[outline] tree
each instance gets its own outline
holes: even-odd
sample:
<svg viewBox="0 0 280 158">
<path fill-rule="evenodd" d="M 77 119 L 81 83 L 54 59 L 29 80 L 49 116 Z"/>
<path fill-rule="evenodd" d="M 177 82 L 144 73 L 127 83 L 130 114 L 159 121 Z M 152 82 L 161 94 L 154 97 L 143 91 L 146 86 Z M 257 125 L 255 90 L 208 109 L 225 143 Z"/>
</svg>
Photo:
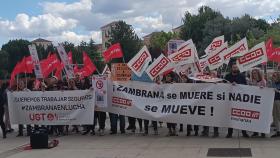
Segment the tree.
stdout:
<svg viewBox="0 0 280 158">
<path fill-rule="evenodd" d="M 152 58 L 156 58 L 162 53 L 166 50 L 167 44 L 169 40 L 173 39 L 177 39 L 180 37 L 176 34 L 171 32 L 166 32 L 162 31 L 160 32 L 156 32 L 152 34 L 150 41 L 150 45 L 149 49 L 151 53 L 152 57 Z"/>
<path fill-rule="evenodd" d="M 8 75 L 8 70 L 7 72 L 8 68 L 8 64 L 7 64 L 9 60 L 8 57 L 9 57 L 7 52 L 3 50 L 1 50 L 0 53 L 0 68 L 1 66 L 0 73 L 0 78 L 3 79 L 7 79 Z"/>
<path fill-rule="evenodd" d="M 29 41 L 21 39 L 17 40 L 11 40 L 7 43 L 3 45 L 2 46 L 2 50 L 7 52 L 8 53 L 8 57 L 7 68 L 8 72 L 11 72 L 18 61 L 19 62 L 24 56 L 28 56 L 30 55 L 28 47 L 31 43 Z"/>
<path fill-rule="evenodd" d="M 180 36 L 183 40 L 187 40 L 191 38 L 193 40 L 197 47 L 199 52 L 200 52 L 204 49 L 203 46 L 204 46 L 203 43 L 205 24 L 208 23 L 206 22 L 212 20 L 218 17 L 223 15 L 219 12 L 215 11 L 209 7 L 207 6 L 201 6 L 198 11 L 198 15 L 191 15 L 191 13 L 187 12 L 185 14 L 184 18 L 182 19 L 183 23 L 183 27 L 181 31 Z"/>
<path fill-rule="evenodd" d="M 137 54 L 137 53 L 141 48 L 143 45 L 140 39 L 134 31 L 132 26 L 127 24 L 123 21 L 119 21 L 115 24 L 116 25 L 111 27 L 109 43 L 107 43 L 107 45 L 111 45 L 116 43 L 120 43 L 121 45 L 124 57 L 124 61 L 127 62 Z M 122 59 L 114 59 L 113 62 L 122 62 Z"/>
</svg>

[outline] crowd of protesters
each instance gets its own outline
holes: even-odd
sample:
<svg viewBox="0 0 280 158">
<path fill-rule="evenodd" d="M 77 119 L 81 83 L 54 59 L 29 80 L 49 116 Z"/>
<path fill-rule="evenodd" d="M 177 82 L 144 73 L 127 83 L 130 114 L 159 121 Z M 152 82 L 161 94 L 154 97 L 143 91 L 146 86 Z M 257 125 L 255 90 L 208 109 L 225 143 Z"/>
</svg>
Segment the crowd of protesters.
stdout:
<svg viewBox="0 0 280 158">
<path fill-rule="evenodd" d="M 63 80 L 64 81 L 58 80 L 55 76 L 40 82 L 32 80 L 28 81 L 22 80 L 17 81 L 17 84 L 10 86 L 6 83 L 1 83 L 0 102 L 0 123 L 4 139 L 8 135 L 6 134 L 14 131 L 11 125 L 9 116 L 7 98 L 7 91 L 37 91 L 80 90 L 91 89 L 91 80 L 88 78 L 81 78 L 78 74 L 75 79 Z M 257 68 L 252 69 L 249 73 L 246 74 L 240 73 L 236 64 L 232 64 L 230 73 L 224 76 L 226 83 L 234 85 L 239 84 L 257 86 L 261 88 L 267 87 L 274 88 L 275 92 L 273 114 L 273 123 L 277 131 L 270 137 L 280 137 L 280 128 L 279 124 L 280 118 L 280 72 L 274 72 L 271 77 L 264 76 L 261 70 Z M 125 134 L 127 130 L 133 133 L 136 131 L 136 119 L 139 125 L 139 130 L 144 135 L 148 135 L 150 123 L 153 128 L 153 134 L 158 136 L 158 123 L 162 128 L 162 122 L 159 122 L 151 120 L 143 120 L 138 118 L 128 117 L 128 125 L 126 129 L 126 116 L 117 114 L 109 113 L 110 125 L 110 134 L 114 135 L 118 133 L 118 121 L 119 123 L 120 134 Z M 95 111 L 93 123 L 92 125 L 80 125 L 70 126 L 60 125 L 42 126 L 47 128 L 50 135 L 67 135 L 70 133 L 79 133 L 83 135 L 92 134 L 90 135 L 95 135 L 96 124 L 100 125 L 97 133 L 101 136 L 105 135 L 105 124 L 107 117 L 107 112 Z M 154 80 L 158 84 L 187 83 L 200 83 L 189 79 L 187 74 L 181 73 L 177 74 L 173 72 L 164 75 L 162 79 L 158 77 Z M 209 137 L 209 127 L 205 126 L 201 127 L 197 125 L 186 125 L 186 136 L 192 136 L 190 135 Z M 168 132 L 166 136 L 177 136 L 179 132 L 184 132 L 184 125 L 180 124 L 178 128 L 176 123 L 167 123 Z M 24 136 L 24 130 L 25 128 L 28 137 L 31 133 L 32 129 L 40 127 L 36 125 L 18 125 L 18 136 Z M 259 134 L 255 132 L 250 137 L 247 131 L 242 130 L 242 136 L 246 138 L 251 137 L 267 137 L 264 133 Z M 214 77 L 221 78 L 223 77 L 215 71 L 211 71 L 205 72 Z M 213 127 L 214 131 L 213 137 L 219 137 L 219 127 Z M 229 127 L 226 138 L 231 138 L 233 133 L 233 129 Z M 199 133 L 200 127 L 202 131 L 200 135 Z M 143 128 L 143 122 L 144 124 L 144 131 Z M 179 129 L 177 133 L 177 128 Z"/>
</svg>

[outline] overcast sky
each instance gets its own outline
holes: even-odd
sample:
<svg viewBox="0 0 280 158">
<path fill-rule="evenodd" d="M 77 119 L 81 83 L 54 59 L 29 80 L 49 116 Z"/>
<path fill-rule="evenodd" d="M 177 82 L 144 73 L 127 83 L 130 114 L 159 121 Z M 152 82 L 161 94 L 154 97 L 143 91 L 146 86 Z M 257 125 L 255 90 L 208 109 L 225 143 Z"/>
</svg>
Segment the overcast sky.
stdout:
<svg viewBox="0 0 280 158">
<path fill-rule="evenodd" d="M 233 17 L 240 16 L 247 13 L 254 17 L 266 19 L 269 23 L 280 15 L 280 0 L 196 0 L 180 0 L 176 1 L 172 0 L 66 0 L 10 0 L 1 2 L 0 9 L 0 46 L 4 43 L 11 39 L 21 38 L 31 40 L 39 37 L 58 42 L 67 40 L 76 44 L 83 40 L 87 41 L 92 37 L 97 43 L 101 43 L 101 36 L 100 27 L 112 21 L 119 20 L 123 20 L 132 25 L 139 36 L 141 37 L 152 32 L 161 30 L 168 31 L 182 24 L 181 19 L 186 11 L 196 14 L 199 7 L 203 5 L 207 5 L 216 10 L 219 10 L 224 16 Z"/>
</svg>

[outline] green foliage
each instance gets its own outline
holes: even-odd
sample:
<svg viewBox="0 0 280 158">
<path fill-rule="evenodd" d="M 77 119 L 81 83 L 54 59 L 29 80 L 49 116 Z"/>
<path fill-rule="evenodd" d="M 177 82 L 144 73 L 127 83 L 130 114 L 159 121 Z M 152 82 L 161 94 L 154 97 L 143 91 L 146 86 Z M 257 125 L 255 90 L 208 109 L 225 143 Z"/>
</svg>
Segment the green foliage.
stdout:
<svg viewBox="0 0 280 158">
<path fill-rule="evenodd" d="M 8 73 L 7 68 L 8 70 L 8 66 L 7 64 L 9 60 L 8 57 L 9 57 L 7 52 L 3 50 L 1 50 L 0 53 L 0 69 L 1 67 L 0 72 L 0 77 L 1 79 L 5 79 L 8 78 Z"/>
<path fill-rule="evenodd" d="M 244 16 L 238 17 L 232 19 L 226 18 L 219 12 L 212 9 L 206 6 L 202 6 L 199 10 L 197 15 L 193 15 L 186 11 L 183 21 L 183 29 L 181 30 L 180 37 L 185 40 L 192 38 L 198 49 L 200 55 L 204 54 L 204 50 L 211 41 L 216 37 L 221 35 L 225 35 L 225 41 L 228 41 L 230 45 L 233 44 L 246 36 L 248 39 L 250 47 L 253 45 L 267 33 L 272 29 L 271 25 L 266 22 L 265 20 L 261 19 L 256 19 L 246 14 Z"/>
<path fill-rule="evenodd" d="M 142 42 L 133 29 L 132 26 L 127 24 L 123 21 L 119 21 L 113 26 L 111 28 L 109 43 L 106 44 L 109 46 L 116 43 L 120 43 L 121 45 L 124 56 L 124 61 L 127 62 L 137 54 L 137 53 L 141 48 L 143 46 Z M 114 62 L 122 62 L 122 59 L 115 59 L 111 61 Z"/>
<path fill-rule="evenodd" d="M 193 40 L 197 47 L 199 52 L 201 52 L 203 49 L 205 45 L 203 42 L 203 41 L 209 41 L 206 39 L 204 40 L 205 34 L 205 29 L 207 30 L 209 29 L 205 28 L 205 25 L 208 21 L 213 20 L 218 17 L 220 16 L 221 17 L 222 16 L 220 12 L 215 11 L 209 7 L 205 6 L 203 6 L 199 8 L 199 12 L 198 15 L 192 15 L 188 12 L 186 12 L 184 18 L 182 19 L 183 21 L 183 28 L 181 31 L 180 35 L 181 39 L 186 40 L 190 39 L 191 38 Z M 209 34 L 207 38 L 211 38 L 209 36 L 212 35 L 212 37 L 214 33 L 209 33 Z M 209 22 L 208 25 L 211 27 L 212 27 Z"/>
<path fill-rule="evenodd" d="M 7 52 L 8 53 L 8 57 L 7 68 L 8 72 L 11 72 L 18 61 L 19 62 L 24 56 L 28 56 L 29 55 L 29 51 L 28 46 L 30 43 L 29 41 L 21 39 L 17 40 L 11 40 L 7 43 L 2 46 L 2 50 Z"/>
</svg>

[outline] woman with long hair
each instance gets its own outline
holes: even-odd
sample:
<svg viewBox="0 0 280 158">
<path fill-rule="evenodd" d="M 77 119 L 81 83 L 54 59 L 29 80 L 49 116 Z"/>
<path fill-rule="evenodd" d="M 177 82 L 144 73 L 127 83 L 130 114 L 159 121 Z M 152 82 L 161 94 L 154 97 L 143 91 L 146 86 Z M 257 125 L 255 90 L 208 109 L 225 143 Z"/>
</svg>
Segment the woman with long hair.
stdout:
<svg viewBox="0 0 280 158">
<path fill-rule="evenodd" d="M 261 88 L 266 87 L 267 85 L 267 83 L 265 79 L 264 80 L 264 75 L 262 73 L 260 69 L 256 68 L 252 69 L 252 70 L 250 74 L 250 78 L 248 84 L 253 86 L 257 86 Z M 258 132 L 254 132 L 252 136 L 250 137 L 259 137 L 259 133 Z M 264 132 L 263 134 L 262 132 L 261 137 L 263 137 L 264 139 L 265 135 Z"/>
</svg>

